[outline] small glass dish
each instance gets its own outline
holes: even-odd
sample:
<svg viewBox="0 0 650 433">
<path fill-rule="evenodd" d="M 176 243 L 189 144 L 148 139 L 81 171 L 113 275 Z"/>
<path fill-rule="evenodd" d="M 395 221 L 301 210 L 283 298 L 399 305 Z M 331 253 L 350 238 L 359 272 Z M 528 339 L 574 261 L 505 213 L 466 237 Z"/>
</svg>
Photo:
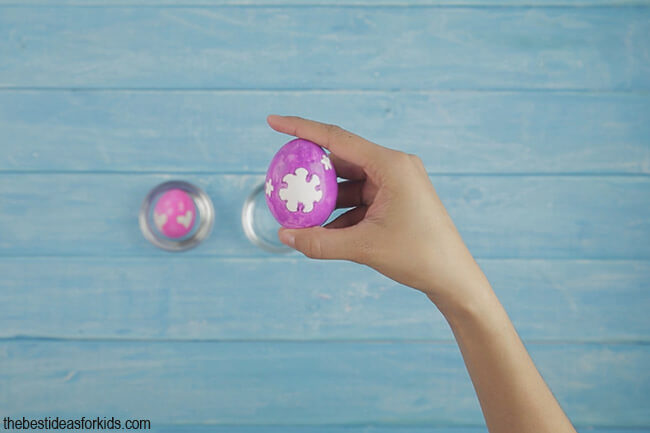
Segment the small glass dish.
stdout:
<svg viewBox="0 0 650 433">
<path fill-rule="evenodd" d="M 241 217 L 243 230 L 250 242 L 267 252 L 278 254 L 286 254 L 295 250 L 281 243 L 278 238 L 278 230 L 281 226 L 272 215 L 266 203 L 265 196 L 265 184 L 260 182 L 253 190 L 246 199 L 242 208 L 242 212 Z"/>
<path fill-rule="evenodd" d="M 147 195 L 142 204 L 139 215 L 139 224 L 144 237 L 154 245 L 164 250 L 178 252 L 193 248 L 209 236 L 214 222 L 214 208 L 211 200 L 203 190 L 192 184 L 184 181 L 175 180 L 162 183 L 153 188 Z"/>
</svg>

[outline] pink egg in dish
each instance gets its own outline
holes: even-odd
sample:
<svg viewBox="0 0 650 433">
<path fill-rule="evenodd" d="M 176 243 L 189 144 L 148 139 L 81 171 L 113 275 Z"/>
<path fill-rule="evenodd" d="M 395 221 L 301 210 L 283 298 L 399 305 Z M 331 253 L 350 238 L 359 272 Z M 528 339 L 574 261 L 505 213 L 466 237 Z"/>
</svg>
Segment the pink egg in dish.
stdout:
<svg viewBox="0 0 650 433">
<path fill-rule="evenodd" d="M 196 208 L 193 200 L 188 193 L 178 188 L 174 188 L 163 193 L 156 202 L 153 213 L 153 220 L 156 227 L 162 234 L 170 238 L 180 238 L 190 233 L 193 229 L 196 217 Z"/>
<path fill-rule="evenodd" d="M 326 152 L 319 145 L 304 139 L 294 139 L 283 146 L 276 154 L 270 164 L 265 181 L 265 196 L 267 204 L 272 214 L 281 225 L 288 228 L 301 228 L 321 225 L 328 219 L 335 207 L 338 190 L 337 177 L 335 170 Z"/>
</svg>

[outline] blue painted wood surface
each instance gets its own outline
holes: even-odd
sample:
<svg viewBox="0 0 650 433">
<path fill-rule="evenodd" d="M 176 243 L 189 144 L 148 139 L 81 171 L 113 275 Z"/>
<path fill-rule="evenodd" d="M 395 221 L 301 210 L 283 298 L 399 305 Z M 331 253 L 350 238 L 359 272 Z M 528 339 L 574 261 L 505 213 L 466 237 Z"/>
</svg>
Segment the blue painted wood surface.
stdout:
<svg viewBox="0 0 650 433">
<path fill-rule="evenodd" d="M 647 42 L 650 37 L 650 9 L 644 8 L 441 8 L 323 7 L 247 8 L 238 7 L 204 8 L 18 8 L 4 7 L 0 16 L 0 54 L 3 58 L 0 87 L 139 88 L 320 89 L 468 89 L 570 89 L 623 90 L 650 89 L 650 59 Z"/>
<path fill-rule="evenodd" d="M 429 171 L 437 173 L 567 173 L 650 174 L 650 123 L 648 119 L 650 101 L 645 94 L 627 93 L 438 91 L 395 92 L 375 91 L 313 91 L 285 92 L 253 91 L 92 91 L 4 91 L 0 100 L 0 127 L 6 140 L 7 158 L 0 158 L 0 170 L 124 172 L 264 172 L 275 151 L 285 138 L 271 131 L 263 121 L 268 113 L 295 113 L 352 128 L 359 134 L 385 145 L 421 155 Z"/>
<path fill-rule="evenodd" d="M 650 206 L 650 176 L 459 176 L 431 176 L 437 190 L 473 253 L 479 258 L 604 258 L 623 259 L 650 258 L 650 219 L 645 215 Z M 168 253 L 154 250 L 141 235 L 138 225 L 132 223 L 137 217 L 141 200 L 152 186 L 180 176 L 144 174 L 12 174 L 0 175 L 0 193 L 5 198 L 0 205 L 0 226 L 13 228 L 0 239 L 0 256 L 57 255 L 94 256 L 117 255 L 151 255 L 167 257 Z M 249 192 L 263 180 L 263 175 L 237 175 L 186 174 L 181 177 L 200 186 L 213 198 L 218 220 L 212 237 L 189 255 L 206 255 L 248 257 L 269 256 L 246 240 L 240 221 L 241 207 Z"/>
<path fill-rule="evenodd" d="M 421 293 L 409 290 L 366 268 L 347 263 L 319 262 L 296 258 L 230 259 L 188 256 L 167 258 L 21 258 L 0 260 L 3 289 L 0 293 L 0 304 L 5 310 L 0 338 L 35 336 L 50 338 L 154 339 L 237 340 L 265 339 L 282 340 L 362 340 L 451 340 L 452 336 L 443 318 Z M 647 286 L 650 261 L 578 260 L 503 260 L 485 259 L 479 261 L 524 339 L 537 342 L 567 341 L 582 342 L 648 342 L 647 317 L 650 295 Z M 329 275 L 302 286 L 301 281 L 306 275 Z"/>
<path fill-rule="evenodd" d="M 320 423 L 361 424 L 389 423 L 414 425 L 439 424 L 467 426 L 482 423 L 482 415 L 456 343 L 346 342 L 148 342 L 39 341 L 19 340 L 0 344 L 4 367 L 0 377 L 10 377 L 3 406 L 13 412 L 19 410 L 29 416 L 62 413 L 78 416 L 101 408 L 122 417 L 148 417 L 161 423 L 202 421 L 215 423 L 268 424 L 316 424 Z M 528 344 L 529 350 L 558 399 L 579 425 L 643 426 L 650 424 L 650 415 L 644 402 L 650 382 L 650 345 L 598 345 Z"/>
<path fill-rule="evenodd" d="M 171 0 L 167 1 L 147 0 L 24 0 L 19 2 L 15 0 L 0 0 L 0 5 L 21 6 L 61 6 L 65 5 L 102 7 L 111 6 L 180 6 L 191 7 L 214 6 L 238 6 L 247 7 L 270 6 L 336 6 L 340 7 L 353 6 L 421 7 L 434 6 L 454 6 L 461 7 L 472 6 L 493 7 L 497 6 L 526 7 L 534 6 L 545 7 L 624 6 L 630 7 L 647 6 L 650 2 L 646 0 L 528 0 L 524 2 L 517 0 L 330 0 L 326 2 L 322 0 Z"/>
<path fill-rule="evenodd" d="M 146 0 L 33 0 L 0 2 L 0 416 L 150 416 L 155 431 L 323 432 L 485 432 L 480 411 L 459 354 L 443 318 L 424 297 L 362 267 L 342 262 L 317 263 L 294 255 L 278 258 L 259 251 L 245 239 L 238 219 L 245 196 L 259 182 L 274 151 L 288 138 L 268 130 L 263 119 L 270 112 L 299 114 L 341 124 L 381 144 L 419 154 L 469 246 L 490 279 L 546 379 L 581 432 L 650 432 L 650 216 L 650 2 L 629 0 L 377 0 L 306 0 L 176 0 L 163 3 Z M 159 181 L 183 178 L 204 187 L 215 202 L 218 222 L 211 238 L 195 250 L 178 256 L 155 250 L 140 235 L 136 219 L 142 197 Z"/>
<path fill-rule="evenodd" d="M 168 432 L 176 431 L 193 432 L 213 432 L 258 433 L 262 432 L 269 433 L 295 433 L 299 432 L 310 433 L 402 433 L 486 433 L 487 429 L 478 427 L 438 426 L 429 426 L 425 427 L 381 424 L 369 426 L 348 425 L 344 426 L 323 425 L 315 426 L 311 425 L 289 426 L 284 425 L 276 426 L 217 425 L 198 425 L 186 424 L 184 425 L 165 425 L 152 429 L 153 431 Z M 608 428 L 578 427 L 577 433 L 648 433 L 650 429 L 640 428 Z"/>
<path fill-rule="evenodd" d="M 487 429 L 478 427 L 438 426 L 431 426 L 421 427 L 388 425 L 384 424 L 368 426 L 349 425 L 345 426 L 322 425 L 316 426 L 311 425 L 289 426 L 284 425 L 276 426 L 270 426 L 222 425 L 195 425 L 191 424 L 175 425 L 164 425 L 152 428 L 152 431 L 161 432 L 171 432 L 175 431 L 211 433 L 233 432 L 238 433 L 312 433 L 486 433 Z M 648 433 L 650 429 L 642 428 L 609 428 L 577 427 L 578 433 Z"/>
</svg>

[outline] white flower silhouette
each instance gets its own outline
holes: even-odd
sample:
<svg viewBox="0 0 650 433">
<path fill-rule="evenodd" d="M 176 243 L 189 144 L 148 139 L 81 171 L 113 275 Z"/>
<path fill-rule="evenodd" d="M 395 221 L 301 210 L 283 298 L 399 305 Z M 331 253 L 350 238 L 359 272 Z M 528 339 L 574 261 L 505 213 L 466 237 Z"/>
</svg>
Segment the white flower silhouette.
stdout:
<svg viewBox="0 0 650 433">
<path fill-rule="evenodd" d="M 272 184 L 272 180 L 270 179 L 268 179 L 265 186 L 265 192 L 267 196 L 270 196 L 274 189 L 274 187 Z"/>
<path fill-rule="evenodd" d="M 331 161 L 327 155 L 323 155 L 321 161 L 320 161 L 326 170 L 328 170 L 332 169 Z"/>
<path fill-rule="evenodd" d="M 299 202 L 303 204 L 302 212 L 307 213 L 312 211 L 314 207 L 314 203 L 320 201 L 322 197 L 322 191 L 316 189 L 320 184 L 320 180 L 317 175 L 312 174 L 309 183 L 306 179 L 309 172 L 304 168 L 300 167 L 295 170 L 295 174 L 288 173 L 282 179 L 288 186 L 279 190 L 279 196 L 286 204 L 287 209 L 292 212 L 297 212 Z"/>
</svg>

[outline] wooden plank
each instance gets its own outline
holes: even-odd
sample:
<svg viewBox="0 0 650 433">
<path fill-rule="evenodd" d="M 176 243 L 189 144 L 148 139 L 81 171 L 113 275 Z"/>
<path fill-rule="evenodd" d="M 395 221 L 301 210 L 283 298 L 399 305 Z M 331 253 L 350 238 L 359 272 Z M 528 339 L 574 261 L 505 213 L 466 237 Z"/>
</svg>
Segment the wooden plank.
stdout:
<svg viewBox="0 0 650 433">
<path fill-rule="evenodd" d="M 326 0 L 187 0 L 168 0 L 164 1 L 148 0 L 116 0 L 112 1 L 102 0 L 24 0 L 19 2 L 15 0 L 0 0 L 0 5 L 23 6 L 85 6 L 104 7 L 127 6 L 151 6 L 155 7 L 168 6 L 184 6 L 188 7 L 205 6 L 241 6 L 245 7 L 268 6 L 296 6 L 300 7 L 317 6 L 323 6 L 406 7 L 449 6 L 476 7 L 490 7 L 494 6 L 505 7 L 575 7 L 608 6 L 622 7 L 637 6 L 645 6 L 649 4 L 648 0 L 527 0 L 523 2 L 519 0 Z"/>
<path fill-rule="evenodd" d="M 650 222 L 647 217 L 650 206 L 650 177 L 534 176 L 433 176 L 433 182 L 471 250 L 478 258 L 579 258 L 650 259 Z M 0 256 L 58 255 L 93 256 L 139 255 L 166 256 L 170 253 L 158 251 L 143 238 L 136 221 L 141 201 L 151 187 L 172 177 L 167 175 L 85 174 L 4 174 L 0 181 L 0 226 L 5 228 L 0 239 Z M 203 187 L 215 203 L 217 223 L 210 238 L 188 255 L 193 257 L 203 255 L 250 257 L 269 256 L 248 242 L 241 228 L 240 213 L 245 198 L 262 177 L 245 175 L 187 175 L 182 178 Z"/>
<path fill-rule="evenodd" d="M 602 94 L 519 92 L 342 92 L 208 91 L 176 92 L 162 91 L 2 91 L 0 95 L 0 126 L 3 136 L 0 170 L 23 171 L 123 171 L 204 172 L 265 171 L 275 151 L 288 138 L 271 132 L 264 120 L 268 113 L 293 113 L 342 125 L 379 143 L 420 155 L 431 172 L 456 173 L 650 173 L 650 96 L 625 93 Z"/>
<path fill-rule="evenodd" d="M 452 344 L 336 343 L 303 343 L 113 342 L 51 342 L 18 340 L 0 342 L 0 405 L 5 413 L 38 416 L 56 415 L 70 417 L 93 414 L 98 411 L 121 417 L 150 418 L 153 424 L 180 423 L 252 424 L 364 424 L 385 423 L 419 425 L 426 424 L 476 426 L 482 425 L 482 416 L 458 349 Z M 646 345 L 532 345 L 530 350 L 540 370 L 573 421 L 579 425 L 650 426 L 650 414 L 647 410 L 650 393 L 650 347 Z"/>
<path fill-rule="evenodd" d="M 59 338 L 235 340 L 275 339 L 280 340 L 364 340 L 451 340 L 452 336 L 442 316 L 422 293 L 401 286 L 365 267 L 344 262 L 325 262 L 297 259 L 230 259 L 169 257 L 165 258 L 86 259 L 54 258 L 0 260 L 0 302 L 3 312 L 0 316 L 0 338 L 21 336 Z M 488 276 L 521 335 L 526 341 L 650 341 L 650 325 L 647 312 L 650 308 L 650 262 L 612 261 L 482 260 L 480 264 Z"/>
<path fill-rule="evenodd" d="M 150 431 L 157 432 L 205 432 L 267 433 L 343 433 L 488 433 L 485 427 L 440 426 L 434 425 L 423 426 L 387 425 L 383 424 L 375 425 L 353 425 L 335 426 L 330 424 L 320 426 L 306 425 L 294 426 L 280 425 L 271 426 L 221 425 L 209 424 L 205 425 L 177 424 L 154 426 Z M 650 433 L 650 428 L 622 428 L 592 427 L 577 427 L 578 433 Z"/>
<path fill-rule="evenodd" d="M 130 88 L 349 89 L 517 89 L 650 89 L 650 59 L 647 42 L 650 38 L 650 11 L 646 8 L 392 8 L 338 7 L 102 8 L 69 7 L 51 8 L 3 7 L 0 13 L 0 52 L 4 61 L 0 74 L 0 87 Z"/>
</svg>

